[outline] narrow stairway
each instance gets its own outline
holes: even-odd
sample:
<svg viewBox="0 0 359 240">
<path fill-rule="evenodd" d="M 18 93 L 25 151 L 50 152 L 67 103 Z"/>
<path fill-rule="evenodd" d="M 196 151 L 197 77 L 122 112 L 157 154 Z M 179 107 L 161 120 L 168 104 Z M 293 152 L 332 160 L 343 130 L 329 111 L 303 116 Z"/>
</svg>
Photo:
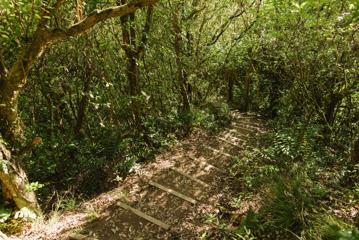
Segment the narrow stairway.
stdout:
<svg viewBox="0 0 359 240">
<path fill-rule="evenodd" d="M 232 159 L 241 155 L 242 151 L 249 151 L 253 148 L 251 142 L 260 134 L 264 132 L 263 122 L 254 115 L 232 112 L 233 121 L 231 125 L 215 136 L 201 136 L 194 141 L 190 139 L 176 147 L 176 151 L 168 151 L 166 160 L 156 161 L 144 170 L 139 169 L 133 176 L 125 180 L 124 186 L 119 193 L 121 195 L 115 203 L 106 208 L 100 217 L 79 229 L 73 230 L 69 235 L 68 239 L 92 239 L 107 240 L 130 239 L 199 239 L 199 233 L 209 230 L 210 226 L 206 220 L 206 215 L 217 212 L 221 201 L 233 187 L 228 179 L 230 177 L 229 170 L 233 163 Z"/>
</svg>

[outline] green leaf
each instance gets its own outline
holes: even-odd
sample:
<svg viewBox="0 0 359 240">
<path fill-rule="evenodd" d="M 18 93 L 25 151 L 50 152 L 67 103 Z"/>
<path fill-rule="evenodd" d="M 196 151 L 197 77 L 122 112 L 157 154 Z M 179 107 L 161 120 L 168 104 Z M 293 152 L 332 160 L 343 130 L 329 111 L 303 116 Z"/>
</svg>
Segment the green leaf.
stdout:
<svg viewBox="0 0 359 240">
<path fill-rule="evenodd" d="M 11 214 L 11 210 L 3 206 L 0 206 L 0 223 L 2 223 L 6 221 L 10 216 Z"/>
</svg>

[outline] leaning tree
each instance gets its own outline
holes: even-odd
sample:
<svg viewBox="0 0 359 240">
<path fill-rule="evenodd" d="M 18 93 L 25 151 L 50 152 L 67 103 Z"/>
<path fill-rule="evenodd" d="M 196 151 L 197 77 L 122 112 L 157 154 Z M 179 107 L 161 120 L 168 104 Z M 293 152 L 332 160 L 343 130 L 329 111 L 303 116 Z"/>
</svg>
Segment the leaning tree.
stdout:
<svg viewBox="0 0 359 240">
<path fill-rule="evenodd" d="M 134 0 L 124 4 L 120 4 L 99 10 L 97 9 L 86 14 L 89 10 L 85 6 L 86 0 L 77 0 L 73 5 L 73 1 L 63 0 L 50 1 L 46 0 L 34 1 L 17 1 L 5 0 L 0 5 L 0 19 L 3 24 L 0 27 L 1 38 L 0 49 L 0 178 L 3 194 L 6 199 L 13 201 L 19 209 L 25 208 L 38 215 L 42 214 L 34 192 L 30 190 L 27 176 L 21 165 L 21 156 L 30 151 L 32 147 L 40 142 L 40 138 L 35 138 L 28 143 L 24 137 L 24 126 L 19 115 L 18 104 L 20 95 L 26 84 L 29 73 L 32 67 L 43 54 L 45 50 L 54 44 L 77 36 L 86 32 L 99 23 L 111 18 L 126 16 L 133 13 L 137 10 L 154 4 L 159 0 Z M 95 4 L 98 1 L 90 1 L 86 5 Z"/>
</svg>

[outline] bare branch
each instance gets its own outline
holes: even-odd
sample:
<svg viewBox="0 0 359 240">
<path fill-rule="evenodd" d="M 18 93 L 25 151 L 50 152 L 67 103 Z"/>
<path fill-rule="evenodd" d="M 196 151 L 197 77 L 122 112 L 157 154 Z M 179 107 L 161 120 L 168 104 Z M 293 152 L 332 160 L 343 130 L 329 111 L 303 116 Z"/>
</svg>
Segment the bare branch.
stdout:
<svg viewBox="0 0 359 240">
<path fill-rule="evenodd" d="M 84 4 L 83 0 L 76 0 L 75 18 L 76 23 L 80 22 L 83 18 L 83 10 Z"/>
</svg>

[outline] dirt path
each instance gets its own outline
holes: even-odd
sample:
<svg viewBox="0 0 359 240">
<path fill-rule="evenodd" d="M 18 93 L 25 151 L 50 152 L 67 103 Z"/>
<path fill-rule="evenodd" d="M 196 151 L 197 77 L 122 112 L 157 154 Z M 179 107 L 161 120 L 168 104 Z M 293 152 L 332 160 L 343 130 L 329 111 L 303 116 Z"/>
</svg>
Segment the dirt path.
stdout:
<svg viewBox="0 0 359 240">
<path fill-rule="evenodd" d="M 93 200 L 84 204 L 79 212 L 66 215 L 53 224 L 49 224 L 46 228 L 35 230 L 22 238 L 26 239 L 96 239 L 107 240 L 130 239 L 199 239 L 202 234 L 214 227 L 210 220 L 210 216 L 219 212 L 222 201 L 230 201 L 239 190 L 239 186 L 231 177 L 230 168 L 233 163 L 233 158 L 240 155 L 242 151 L 252 149 L 255 136 L 263 132 L 261 121 L 253 115 L 243 114 L 233 112 L 233 121 L 231 125 L 216 136 L 210 136 L 203 134 L 196 135 L 158 156 L 155 161 L 142 167 L 138 167 L 133 173 L 121 183 L 121 187 L 111 192 L 104 194 Z"/>
</svg>

